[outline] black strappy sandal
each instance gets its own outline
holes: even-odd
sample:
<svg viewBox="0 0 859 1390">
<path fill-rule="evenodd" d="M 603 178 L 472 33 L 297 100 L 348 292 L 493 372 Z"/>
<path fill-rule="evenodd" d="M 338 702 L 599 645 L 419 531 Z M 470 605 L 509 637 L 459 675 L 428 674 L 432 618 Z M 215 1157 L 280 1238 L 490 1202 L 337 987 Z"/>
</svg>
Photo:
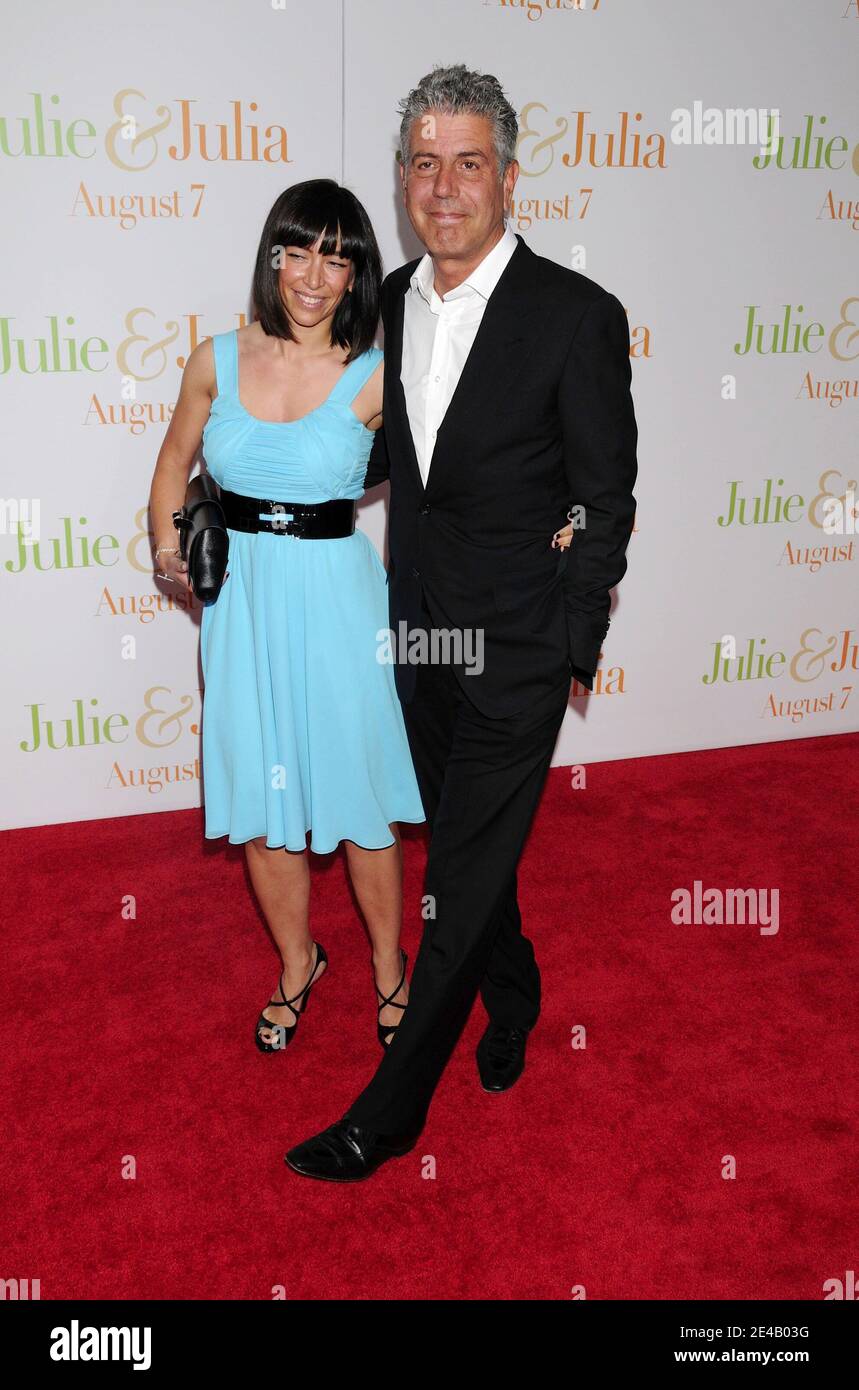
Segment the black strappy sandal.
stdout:
<svg viewBox="0 0 859 1390">
<path fill-rule="evenodd" d="M 382 1002 L 378 1005 L 377 1026 L 377 1032 L 380 1044 L 386 1049 L 391 1043 L 387 1040 L 389 1034 L 395 1034 L 401 1024 L 389 1025 L 382 1025 L 380 1018 L 382 1009 L 389 1005 L 404 1011 L 409 1004 L 395 1003 L 393 996 L 397 994 L 405 982 L 408 957 L 405 951 L 401 947 L 402 973 L 399 983 L 390 996 L 383 997 L 376 984 L 376 992 Z"/>
<path fill-rule="evenodd" d="M 284 997 L 282 984 L 283 978 L 282 972 L 278 985 L 281 998 L 269 1001 L 269 1007 L 288 1007 L 295 1016 L 296 1021 L 294 1025 L 288 1028 L 265 1018 L 264 1012 L 260 1013 L 256 1026 L 255 1037 L 256 1044 L 260 1051 L 270 1053 L 282 1050 L 286 1047 L 297 1029 L 300 1014 L 304 1012 L 312 986 L 316 981 L 316 973 L 321 963 L 328 964 L 326 952 L 320 943 L 315 942 L 317 955 L 310 977 L 302 990 L 290 999 Z M 274 1037 L 274 1041 L 267 1042 L 261 1035 L 261 1031 L 269 1031 Z M 297 1000 L 303 1000 L 298 1008 L 293 1007 Z"/>
</svg>

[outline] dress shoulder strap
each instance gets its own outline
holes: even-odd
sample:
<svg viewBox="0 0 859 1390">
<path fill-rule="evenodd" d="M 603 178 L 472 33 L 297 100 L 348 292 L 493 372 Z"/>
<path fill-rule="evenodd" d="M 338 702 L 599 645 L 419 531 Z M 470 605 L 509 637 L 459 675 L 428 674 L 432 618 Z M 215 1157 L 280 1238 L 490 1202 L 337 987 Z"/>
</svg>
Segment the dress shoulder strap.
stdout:
<svg viewBox="0 0 859 1390">
<path fill-rule="evenodd" d="M 372 347 L 353 360 L 342 374 L 329 398 L 350 405 L 376 369 L 383 358 L 383 350 Z"/>
<path fill-rule="evenodd" d="M 238 394 L 238 361 L 237 330 L 213 334 L 212 340 L 215 363 L 216 381 L 219 395 Z"/>
</svg>

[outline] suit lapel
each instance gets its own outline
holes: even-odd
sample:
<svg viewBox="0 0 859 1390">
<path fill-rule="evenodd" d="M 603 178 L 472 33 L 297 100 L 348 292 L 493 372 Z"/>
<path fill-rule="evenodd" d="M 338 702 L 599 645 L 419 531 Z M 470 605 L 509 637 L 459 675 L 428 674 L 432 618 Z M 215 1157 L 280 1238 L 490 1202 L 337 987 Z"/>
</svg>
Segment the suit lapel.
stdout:
<svg viewBox="0 0 859 1390">
<path fill-rule="evenodd" d="M 390 389 L 390 409 L 388 399 L 385 403 L 385 422 L 388 439 L 394 436 L 394 447 L 399 448 L 422 492 L 424 488 L 407 411 L 405 394 L 401 379 L 405 298 L 409 288 L 409 276 L 405 282 L 405 289 L 398 293 L 394 304 L 389 335 L 386 339 L 385 348 L 386 365 L 385 370 L 386 397 Z M 388 366 L 390 360 L 390 374 Z"/>
<path fill-rule="evenodd" d="M 534 255 L 517 233 L 519 243 L 488 300 L 476 335 L 450 402 L 438 430 L 428 477 L 427 492 L 443 474 L 449 458 L 445 445 L 446 436 L 454 431 L 458 421 L 480 409 L 483 400 L 502 399 L 514 391 L 522 360 L 516 347 L 522 342 L 535 314 L 545 315 L 548 305 L 535 295 L 536 279 L 533 273 Z M 401 377 L 405 299 L 409 289 L 410 274 L 393 307 L 390 338 L 385 354 L 392 367 L 391 378 L 386 367 L 386 385 L 390 381 L 393 410 L 394 435 L 420 488 L 424 488 L 414 444 Z M 389 421 L 386 402 L 386 426 Z"/>
<path fill-rule="evenodd" d="M 523 259 L 528 253 L 520 237 L 520 246 L 512 256 L 487 302 L 471 348 L 464 364 L 460 377 L 439 428 L 439 436 L 446 425 L 455 423 L 462 414 L 473 409 L 476 402 L 489 390 L 505 395 L 504 384 L 515 379 L 520 363 L 511 350 L 522 338 L 523 319 L 535 310 L 523 295 Z"/>
</svg>

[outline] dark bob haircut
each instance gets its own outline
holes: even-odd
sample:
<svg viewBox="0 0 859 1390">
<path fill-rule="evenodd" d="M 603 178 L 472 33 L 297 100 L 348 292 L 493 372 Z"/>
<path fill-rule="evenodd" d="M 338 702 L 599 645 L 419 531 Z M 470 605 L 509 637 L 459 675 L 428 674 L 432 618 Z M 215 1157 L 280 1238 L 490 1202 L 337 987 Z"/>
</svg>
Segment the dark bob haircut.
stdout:
<svg viewBox="0 0 859 1390">
<path fill-rule="evenodd" d="M 329 179 L 315 179 L 295 184 L 281 193 L 270 210 L 261 235 L 253 277 L 252 295 L 259 323 L 267 335 L 294 340 L 279 289 L 279 248 L 314 246 L 322 236 L 321 251 L 324 256 L 336 254 L 353 262 L 354 286 L 344 295 L 333 317 L 330 342 L 348 350 L 347 363 L 372 347 L 378 326 L 382 272 L 380 252 L 370 220 L 362 204 L 352 192 Z"/>
</svg>

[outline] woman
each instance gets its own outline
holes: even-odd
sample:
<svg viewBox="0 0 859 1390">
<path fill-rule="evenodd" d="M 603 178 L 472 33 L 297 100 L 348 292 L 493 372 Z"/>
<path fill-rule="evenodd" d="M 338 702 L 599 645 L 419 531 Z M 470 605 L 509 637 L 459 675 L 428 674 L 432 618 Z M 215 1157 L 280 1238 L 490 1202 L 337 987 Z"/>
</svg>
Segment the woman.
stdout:
<svg viewBox="0 0 859 1390">
<path fill-rule="evenodd" d="M 189 588 L 171 515 L 180 507 L 201 438 L 209 472 L 222 489 L 229 534 L 229 573 L 216 602 L 203 610 L 201 632 L 203 676 L 203 764 L 206 836 L 244 844 L 251 882 L 282 958 L 278 991 L 257 1019 L 255 1038 L 264 1053 L 281 1049 L 291 1040 L 312 986 L 326 970 L 327 955 L 309 932 L 308 830 L 313 851 L 328 853 L 343 841 L 353 888 L 369 931 L 377 996 L 379 1041 L 389 1045 L 407 1001 L 406 954 L 401 949 L 401 849 L 396 823 L 425 820 L 390 665 L 377 661 L 377 632 L 388 627 L 386 573 L 370 540 L 354 526 L 354 501 L 360 497 L 374 431 L 381 423 L 383 354 L 373 346 L 378 320 L 381 259 L 369 218 L 355 195 L 330 180 L 312 180 L 285 190 L 271 208 L 260 239 L 252 285 L 258 321 L 200 344 L 187 360 L 178 401 L 157 460 L 150 501 L 157 573 Z"/>
<path fill-rule="evenodd" d="M 375 431 L 382 423 L 382 353 L 373 346 L 378 320 L 381 261 L 372 226 L 359 200 L 331 180 L 313 180 L 286 189 L 271 208 L 260 239 L 252 287 L 258 321 L 200 344 L 189 357 L 174 413 L 158 457 L 150 499 L 157 573 L 189 588 L 173 525 L 201 439 L 209 472 L 220 486 L 229 530 L 229 574 L 216 602 L 203 610 L 201 640 L 204 681 L 203 746 L 206 836 L 244 844 L 251 881 L 283 961 L 277 994 L 259 1016 L 255 1037 L 262 1052 L 276 1051 L 290 1042 L 312 986 L 326 969 L 327 955 L 309 932 L 308 830 L 312 849 L 325 854 L 344 842 L 351 880 L 371 938 L 380 1043 L 389 1045 L 407 1002 L 406 953 L 401 950 L 401 850 L 396 823 L 425 820 L 390 664 L 378 661 L 377 633 L 388 626 L 386 575 L 372 543 L 352 527 Z M 552 543 L 569 544 L 569 526 Z"/>
</svg>

